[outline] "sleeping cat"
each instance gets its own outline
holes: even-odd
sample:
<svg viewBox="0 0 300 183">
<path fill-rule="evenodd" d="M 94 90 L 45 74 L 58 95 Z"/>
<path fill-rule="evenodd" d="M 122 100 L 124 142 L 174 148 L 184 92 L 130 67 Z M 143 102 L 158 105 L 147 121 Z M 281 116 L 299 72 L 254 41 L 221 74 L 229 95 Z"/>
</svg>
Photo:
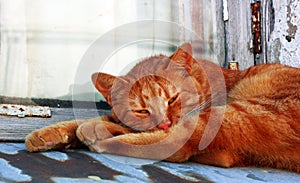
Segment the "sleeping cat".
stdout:
<svg viewBox="0 0 300 183">
<path fill-rule="evenodd" d="M 260 166 L 284 169 L 300 173 L 300 69 L 290 67 L 277 64 L 266 64 L 255 66 L 243 71 L 236 71 L 224 69 L 213 63 L 203 60 L 192 58 L 192 46 L 186 42 L 170 57 L 163 55 L 154 56 L 144 60 L 138 64 L 126 75 L 118 77 L 103 73 L 96 73 L 91 76 L 94 85 L 112 107 L 112 114 L 88 120 L 78 120 L 62 122 L 34 131 L 26 137 L 26 147 L 30 152 L 79 147 L 83 144 L 93 151 L 100 153 L 104 152 L 136 157 L 163 160 L 174 162 L 195 161 L 200 163 L 224 167 L 241 166 Z"/>
</svg>

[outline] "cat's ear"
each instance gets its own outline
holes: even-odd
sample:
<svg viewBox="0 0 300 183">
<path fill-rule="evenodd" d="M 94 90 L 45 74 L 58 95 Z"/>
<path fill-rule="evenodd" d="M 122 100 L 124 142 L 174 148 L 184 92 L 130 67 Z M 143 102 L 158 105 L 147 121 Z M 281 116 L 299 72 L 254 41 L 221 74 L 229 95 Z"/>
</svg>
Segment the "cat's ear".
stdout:
<svg viewBox="0 0 300 183">
<path fill-rule="evenodd" d="M 185 67 L 186 70 L 189 71 L 191 70 L 191 66 L 193 62 L 193 58 L 192 56 L 193 52 L 192 47 L 190 43 L 185 43 L 181 45 L 177 50 L 170 58 L 172 61 L 179 65 L 183 67 Z"/>
<path fill-rule="evenodd" d="M 97 90 L 101 93 L 109 104 L 111 104 L 111 101 L 110 90 L 113 85 L 114 82 L 116 78 L 117 77 L 109 74 L 98 72 L 99 73 L 94 73 L 92 76 L 92 81 Z"/>
</svg>

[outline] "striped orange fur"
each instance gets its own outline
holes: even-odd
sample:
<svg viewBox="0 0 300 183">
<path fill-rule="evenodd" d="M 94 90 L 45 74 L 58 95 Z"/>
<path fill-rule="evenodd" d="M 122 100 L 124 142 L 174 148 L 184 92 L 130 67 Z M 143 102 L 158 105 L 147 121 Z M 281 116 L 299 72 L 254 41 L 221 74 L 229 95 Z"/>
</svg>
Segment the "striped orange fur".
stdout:
<svg viewBox="0 0 300 183">
<path fill-rule="evenodd" d="M 241 166 L 253 166 L 270 167 L 284 169 L 300 173 L 300 69 L 278 64 L 265 64 L 251 67 L 243 71 L 235 71 L 224 69 L 214 63 L 192 57 L 192 46 L 186 42 L 171 56 L 160 55 L 147 58 L 135 66 L 126 76 L 114 76 L 103 73 L 96 73 L 91 77 L 95 86 L 103 95 L 112 108 L 112 115 L 88 120 L 63 122 L 35 131 L 27 136 L 26 146 L 29 151 L 41 151 L 56 148 L 76 147 L 81 141 L 93 151 L 113 153 L 144 158 L 159 159 L 174 162 L 183 162 L 189 160 L 201 163 L 224 167 Z"/>
</svg>

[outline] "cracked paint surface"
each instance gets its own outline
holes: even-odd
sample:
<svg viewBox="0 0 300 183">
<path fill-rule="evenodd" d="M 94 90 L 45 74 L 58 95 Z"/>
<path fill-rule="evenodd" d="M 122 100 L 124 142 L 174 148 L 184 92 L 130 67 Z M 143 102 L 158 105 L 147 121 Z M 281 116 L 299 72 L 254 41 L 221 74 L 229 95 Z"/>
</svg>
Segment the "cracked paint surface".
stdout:
<svg viewBox="0 0 300 183">
<path fill-rule="evenodd" d="M 268 43 L 268 62 L 275 62 L 296 67 L 300 67 L 300 34 L 298 28 L 300 25 L 300 2 L 297 0 L 273 0 L 274 9 L 275 13 L 275 20 L 274 31 L 271 33 L 269 42 Z"/>
<path fill-rule="evenodd" d="M 300 182 L 300 175 L 292 172 L 272 169 L 250 167 L 244 168 L 222 168 L 204 165 L 190 162 L 182 163 L 176 163 L 160 162 L 112 155 L 92 153 L 86 150 L 69 150 L 61 152 L 54 151 L 43 153 L 30 153 L 25 150 L 24 144 L 20 143 L 0 143 L 0 183 L 5 182 L 43 182 L 66 183 L 71 182 L 90 183 L 94 182 L 111 183 L 118 182 L 122 183 L 133 182 L 139 183 L 150 182 L 158 183 L 159 182 L 185 183 L 202 182 L 264 182 L 273 182 L 284 183 L 288 180 L 290 182 Z"/>
<path fill-rule="evenodd" d="M 298 26 L 297 28 L 297 24 L 294 24 L 294 23 L 297 18 L 297 14 L 295 14 L 296 12 L 294 11 L 297 7 L 296 1 L 294 0 L 290 1 L 289 1 L 286 7 L 287 9 L 287 14 L 286 16 L 288 29 L 285 31 L 287 32 L 286 39 L 289 43 L 290 41 L 291 43 L 292 39 L 295 39 L 295 36 L 297 32 Z"/>
</svg>

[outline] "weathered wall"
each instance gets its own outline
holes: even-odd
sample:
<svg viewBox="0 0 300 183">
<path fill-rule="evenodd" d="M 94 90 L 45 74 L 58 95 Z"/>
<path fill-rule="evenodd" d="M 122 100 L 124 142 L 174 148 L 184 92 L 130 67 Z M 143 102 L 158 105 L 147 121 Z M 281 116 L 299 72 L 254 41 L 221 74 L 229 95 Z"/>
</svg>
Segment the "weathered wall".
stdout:
<svg viewBox="0 0 300 183">
<path fill-rule="evenodd" d="M 300 1 L 296 0 L 261 0 L 261 11 L 262 17 L 261 21 L 262 29 L 262 52 L 256 61 L 259 64 L 269 62 L 275 62 L 293 66 L 300 67 L 300 35 L 299 31 L 300 25 Z M 253 65 L 254 65 L 253 45 L 251 29 L 251 11 L 250 4 L 256 1 L 252 0 L 240 1 L 232 0 L 223 0 L 228 3 L 228 21 L 225 21 L 226 31 L 226 61 L 238 61 L 241 69 L 245 69 Z"/>
<path fill-rule="evenodd" d="M 166 0 L 162 1 L 144 0 L 117 0 L 113 1 L 97 0 L 89 1 L 79 0 L 75 2 L 71 0 L 57 1 L 43 1 L 33 0 L 29 3 L 21 0 L 0 1 L 1 40 L 0 59 L 0 96 L 39 98 L 56 98 L 70 100 L 73 94 L 74 79 L 82 57 L 91 44 L 108 31 L 113 29 L 117 26 L 140 20 L 151 19 L 174 22 L 186 28 L 177 38 L 180 42 L 189 41 L 193 42 L 199 55 L 224 65 L 225 61 L 238 61 L 242 70 L 254 64 L 251 25 L 251 10 L 250 5 L 254 0 L 239 1 L 235 0 L 219 0 L 215 1 L 195 0 Z M 299 33 L 300 19 L 300 0 L 261 0 L 263 15 L 263 21 L 266 20 L 263 29 L 265 38 L 263 42 L 263 52 L 259 63 L 268 62 L 278 62 L 293 66 L 300 67 L 300 37 Z M 112 67 L 110 63 L 104 70 L 113 74 L 118 72 L 125 60 L 133 60 L 132 56 L 141 58 L 142 53 L 149 56 L 157 51 L 167 54 L 174 50 L 164 49 L 158 45 L 141 49 L 139 47 L 124 49 L 113 56 L 117 63 Z M 89 85 L 78 86 L 80 94 L 84 100 L 88 99 L 82 93 L 86 92 L 87 88 L 94 89 L 90 82 L 90 77 L 85 78 Z M 196 33 L 202 42 L 197 42 L 190 38 L 189 32 Z M 224 12 L 228 11 L 228 18 L 222 15 L 223 2 L 227 2 Z M 153 38 L 157 38 L 154 33 Z"/>
<path fill-rule="evenodd" d="M 274 28 L 273 32 L 270 34 L 270 38 L 268 41 L 268 62 L 279 62 L 283 64 L 292 65 L 290 66 L 300 67 L 300 7 L 300 1 L 296 0 L 273 0 L 274 13 L 275 17 Z"/>
<path fill-rule="evenodd" d="M 102 0 L 79 0 L 75 1 L 69 0 L 54 1 L 50 0 L 45 1 L 33 0 L 29 2 L 20 0 L 0 1 L 0 33 L 1 37 L 0 62 L 0 96 L 30 98 L 44 98 L 72 100 L 75 95 L 77 100 L 94 100 L 94 89 L 90 80 L 90 75 L 94 72 L 100 71 L 118 75 L 130 66 L 133 61 L 137 61 L 143 58 L 160 53 L 170 55 L 175 49 L 170 43 L 177 41 L 176 45 L 185 42 L 191 42 L 197 46 L 195 52 L 202 57 L 217 62 L 224 63 L 224 30 L 222 16 L 222 1 L 204 0 L 164 0 L 160 1 L 148 0 L 116 0 L 112 1 Z M 179 31 L 170 26 L 157 29 L 132 26 L 125 31 L 108 38 L 100 46 L 104 50 L 110 46 L 106 43 L 114 44 L 119 40 L 135 37 L 137 41 L 146 31 L 152 33 L 151 41 L 145 40 L 143 45 L 133 42 L 116 51 L 108 58 L 109 62 L 100 69 L 100 65 L 94 68 L 93 72 L 86 71 L 88 75 L 82 78 L 80 82 L 74 81 L 80 69 L 87 69 L 80 66 L 83 57 L 99 38 L 103 38 L 108 33 L 120 26 L 124 27 L 130 23 L 142 20 L 156 20 L 174 23 L 180 27 Z M 103 62 L 97 55 L 93 58 L 98 58 L 97 63 Z M 169 32 L 160 37 L 160 33 Z M 160 41 L 161 44 L 155 43 Z"/>
</svg>

